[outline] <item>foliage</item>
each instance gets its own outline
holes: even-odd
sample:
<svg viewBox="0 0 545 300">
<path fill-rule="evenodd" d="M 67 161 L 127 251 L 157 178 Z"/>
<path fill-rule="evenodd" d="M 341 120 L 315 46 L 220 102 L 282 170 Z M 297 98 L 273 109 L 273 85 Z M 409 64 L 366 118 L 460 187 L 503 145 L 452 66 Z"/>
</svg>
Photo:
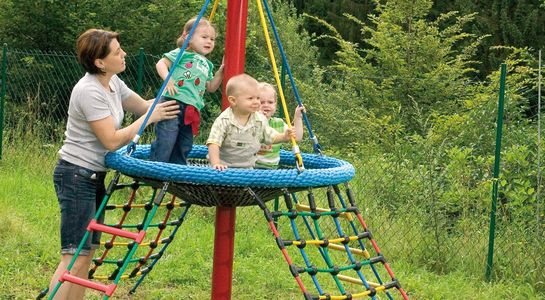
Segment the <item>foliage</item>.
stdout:
<svg viewBox="0 0 545 300">
<path fill-rule="evenodd" d="M 545 33 L 545 28 L 543 25 L 545 22 L 545 6 L 540 6 L 539 1 L 533 0 L 513 1 L 497 0 L 481 2 L 462 0 L 434 1 L 434 5 L 432 9 L 431 16 L 435 16 L 448 11 L 458 11 L 463 14 L 478 13 L 476 16 L 476 22 L 467 27 L 468 30 L 477 35 L 489 35 L 478 48 L 478 57 L 480 57 L 482 62 L 481 69 L 483 77 L 495 70 L 505 57 L 492 49 L 495 46 L 509 46 L 521 48 L 530 48 L 536 50 L 544 48 L 545 43 L 542 37 Z"/>
<path fill-rule="evenodd" d="M 317 38 L 336 41 L 339 50 L 332 65 L 315 69 L 315 79 L 303 85 L 311 111 L 317 115 L 316 131 L 329 147 L 336 146 L 331 152 L 358 162 L 359 169 L 370 182 L 366 186 L 366 194 L 382 205 L 376 209 L 388 208 L 393 216 L 399 215 L 400 209 L 407 210 L 424 223 L 414 224 L 427 234 L 429 250 L 419 262 L 438 272 L 449 272 L 457 268 L 457 259 L 443 259 L 457 254 L 451 252 L 456 240 L 473 240 L 474 249 L 486 249 L 486 241 L 464 233 L 487 225 L 494 157 L 499 71 L 492 72 L 484 81 L 477 80 L 475 55 L 484 38 L 465 31 L 475 20 L 475 14 L 466 15 L 450 12 L 429 20 L 432 2 L 399 0 L 377 5 L 377 14 L 369 16 L 369 24 L 348 14 L 346 18 L 360 26 L 366 37 L 356 43 L 344 39 L 334 27 L 315 17 L 305 16 L 322 25 L 331 33 Z M 515 231 L 530 232 L 543 226 L 542 205 L 536 197 L 535 139 L 536 123 L 527 117 L 533 115 L 537 75 L 536 64 L 529 48 L 497 47 L 492 49 L 505 59 L 508 69 L 502 154 L 503 160 L 498 214 L 502 221 L 501 230 L 503 239 Z M 522 275 L 542 288 L 535 276 L 521 268 Z M 501 259 L 497 274 L 513 269 L 505 267 L 510 261 Z M 531 239 L 540 236 L 539 232 L 522 240 L 534 246 L 540 242 Z"/>
<path fill-rule="evenodd" d="M 74 39 L 70 38 L 72 32 L 69 25 L 75 23 L 66 9 L 73 9 L 77 6 L 75 1 L 52 0 L 46 1 L 18 1 L 6 0 L 0 2 L 0 42 L 15 46 L 21 48 L 28 48 L 49 50 L 54 49 L 70 49 L 74 43 Z"/>
<path fill-rule="evenodd" d="M 545 33 L 545 24 L 544 13 L 545 5 L 542 1 L 536 0 L 509 1 L 501 0 L 487 1 L 453 0 L 434 0 L 429 15 L 425 18 L 429 21 L 436 19 L 439 15 L 455 11 L 462 15 L 468 15 L 475 14 L 475 22 L 466 25 L 464 30 L 477 36 L 488 36 L 477 48 L 476 57 L 480 57 L 481 63 L 475 67 L 479 70 L 478 77 L 484 78 L 498 67 L 505 57 L 492 50 L 491 47 L 500 45 L 517 47 L 521 48 L 528 47 L 536 50 L 544 48 L 545 44 L 543 37 Z M 356 43 L 360 41 L 366 36 L 355 23 L 346 22 L 344 14 L 349 13 L 361 20 L 368 21 L 368 15 L 375 15 L 381 4 L 393 1 L 359 0 L 328 1 L 322 0 L 283 0 L 295 6 L 300 14 L 305 13 L 324 20 L 333 25 L 344 39 Z M 320 64 L 327 65 L 335 56 L 335 52 L 339 50 L 337 44 L 329 40 L 317 40 L 316 44 L 323 50 L 320 54 Z M 305 22 L 305 29 L 318 36 L 328 33 L 323 27 L 312 21 Z"/>
<path fill-rule="evenodd" d="M 332 33 L 321 37 L 337 41 L 340 49 L 333 64 L 319 74 L 334 93 L 328 93 L 327 87 L 321 87 L 327 91 L 318 91 L 332 100 L 319 105 L 325 106 L 320 112 L 332 111 L 334 116 L 341 116 L 339 122 L 347 123 L 334 126 L 334 128 L 350 128 L 357 131 L 363 131 L 359 134 L 348 132 L 347 137 L 359 136 L 366 140 L 374 140 L 375 135 L 384 136 L 373 127 L 384 128 L 387 132 L 424 133 L 431 117 L 459 109 L 467 92 L 468 75 L 474 71 L 472 57 L 475 48 L 480 42 L 480 38 L 464 32 L 463 28 L 465 24 L 472 21 L 473 16 L 456 17 L 456 22 L 444 29 L 440 29 L 441 22 L 455 18 L 455 12 L 445 15 L 433 22 L 426 21 L 425 17 L 431 6 L 431 1 L 391 1 L 378 9 L 381 15 L 371 16 L 372 27 L 349 15 L 345 16 L 350 20 L 360 25 L 363 31 L 369 34 L 369 38 L 364 39 L 363 43 L 369 47 L 364 48 L 346 40 L 332 27 L 328 27 Z M 362 118 L 369 118 L 374 121 L 379 120 L 377 126 L 349 126 L 352 122 L 361 124 Z M 463 50 L 455 50 L 454 45 L 463 39 L 473 41 Z M 410 9 L 399 9 L 398 7 L 410 3 L 416 5 Z M 344 108 L 351 107 L 350 111 Z"/>
<path fill-rule="evenodd" d="M 9 43 L 10 47 L 49 50 L 74 51 L 75 40 L 78 35 L 89 28 L 97 27 L 121 32 L 123 46 L 127 49 L 129 53 L 143 46 L 147 51 L 162 52 L 175 46 L 176 39 L 186 20 L 197 14 L 202 6 L 202 1 L 167 1 L 163 0 L 145 1 L 130 1 L 126 0 L 116 1 L 62 1 L 58 0 L 42 1 L 17 1 L 8 0 L 0 2 L 0 40 Z"/>
</svg>

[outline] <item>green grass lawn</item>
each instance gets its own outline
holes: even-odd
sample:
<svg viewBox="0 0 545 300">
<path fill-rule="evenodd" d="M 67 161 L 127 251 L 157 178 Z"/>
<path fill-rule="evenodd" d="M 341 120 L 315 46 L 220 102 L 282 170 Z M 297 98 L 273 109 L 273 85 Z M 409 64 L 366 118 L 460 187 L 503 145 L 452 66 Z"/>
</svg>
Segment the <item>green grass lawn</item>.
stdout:
<svg viewBox="0 0 545 300">
<path fill-rule="evenodd" d="M 52 173 L 56 157 L 56 147 L 26 146 L 5 147 L 3 159 L 0 163 L 0 269 L 0 299 L 32 299 L 47 285 L 59 259 L 59 211 L 52 183 Z M 164 256 L 132 297 L 126 294 L 132 286 L 133 280 L 122 281 L 113 298 L 118 299 L 210 299 L 215 208 L 192 207 L 186 220 Z M 232 299 L 303 299 L 302 294 L 291 275 L 260 210 L 254 207 L 237 209 L 237 219 Z M 444 275 L 438 275 L 428 271 L 421 266 L 408 264 L 386 254 L 396 275 L 412 299 L 543 299 L 545 295 L 539 295 L 528 285 L 515 281 L 487 283 L 482 281 L 482 274 L 468 274 L 454 271 Z M 97 292 L 88 292 L 88 299 L 101 299 Z M 316 291 L 308 279 L 305 286 L 315 295 Z M 381 236 L 374 236 L 379 245 Z M 395 299 L 401 299 L 395 292 Z M 386 299 L 383 293 L 379 299 Z M 298 252 L 289 252 L 295 256 Z"/>
</svg>

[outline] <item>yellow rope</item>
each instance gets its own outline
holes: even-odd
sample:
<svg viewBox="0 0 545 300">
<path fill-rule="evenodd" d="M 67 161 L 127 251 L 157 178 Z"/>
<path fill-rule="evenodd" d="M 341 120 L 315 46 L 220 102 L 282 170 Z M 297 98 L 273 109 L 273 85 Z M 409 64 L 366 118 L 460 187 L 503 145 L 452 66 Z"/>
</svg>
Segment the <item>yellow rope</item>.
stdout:
<svg viewBox="0 0 545 300">
<path fill-rule="evenodd" d="M 264 14 L 262 5 L 261 0 L 256 0 L 260 17 L 262 27 L 268 50 L 270 62 L 272 67 L 279 94 L 287 125 L 291 129 L 291 122 L 289 113 L 287 107 L 283 90 L 278 71 L 269 35 Z M 300 151 L 296 141 L 293 137 L 290 140 L 296 157 L 297 165 L 298 170 L 304 170 L 304 167 Z"/>
<path fill-rule="evenodd" d="M 219 0 L 215 0 L 213 6 L 212 10 L 208 19 L 209 19 L 210 22 L 213 22 L 213 19 L 215 15 L 219 2 Z"/>
<path fill-rule="evenodd" d="M 323 240 L 306 240 L 305 243 L 311 245 L 322 245 L 326 242 Z M 346 239 L 344 238 L 337 238 L 335 239 L 330 239 L 329 238 L 328 243 L 336 243 L 338 244 L 344 241 Z M 349 241 L 353 241 L 358 240 L 358 236 L 349 236 L 348 239 Z M 296 246 L 302 245 L 302 242 L 300 241 L 292 241 L 293 245 Z"/>
<path fill-rule="evenodd" d="M 110 243 L 114 246 L 127 246 L 130 244 L 132 244 L 132 242 L 112 242 L 114 243 Z M 143 242 L 138 245 L 140 246 L 148 246 L 150 245 L 152 241 L 148 241 L 150 242 Z M 164 243 L 162 240 L 158 240 L 160 241 L 157 241 L 157 245 L 160 245 Z M 107 243 L 104 241 L 100 241 L 100 245 L 104 246 Z"/>
<path fill-rule="evenodd" d="M 304 205 L 297 203 L 296 205 L 296 209 L 299 211 L 305 211 L 309 212 L 311 211 L 310 206 Z M 354 220 L 351 213 L 343 212 L 338 216 L 345 218 L 349 221 L 353 221 Z M 316 211 L 321 212 L 329 212 L 332 210 L 328 209 L 320 208 L 316 208 Z"/>
<path fill-rule="evenodd" d="M 94 275 L 93 278 L 97 280 L 101 280 L 104 281 L 109 280 L 110 276 L 108 275 Z M 130 275 L 122 275 L 120 279 L 123 280 L 130 278 Z M 140 271 L 135 274 L 135 276 L 143 275 L 142 274 L 142 272 Z"/>
<path fill-rule="evenodd" d="M 128 207 L 133 208 L 142 208 L 147 207 L 145 206 L 149 204 L 143 203 L 139 203 L 141 204 L 132 204 Z M 111 207 L 118 209 L 119 208 L 124 208 L 125 206 L 125 204 L 115 204 L 115 205 L 108 206 Z M 176 202 L 174 205 L 174 207 L 181 207 L 186 203 L 182 202 Z M 163 207 L 168 205 L 171 203 L 162 203 L 158 205 L 161 207 Z"/>
<path fill-rule="evenodd" d="M 355 248 L 349 248 L 350 253 L 356 255 L 362 256 L 369 260 L 370 256 L 369 252 L 365 249 L 363 250 Z M 345 247 L 342 245 L 337 244 L 329 243 L 327 247 L 330 249 L 340 251 L 346 251 Z M 316 245 L 317 247 L 321 247 L 322 246 Z"/>
<path fill-rule="evenodd" d="M 359 278 L 355 278 L 339 274 L 337 276 L 339 280 L 340 280 L 356 284 L 361 285 L 363 285 L 363 283 Z M 382 286 L 378 283 L 367 281 L 367 284 L 372 287 L 376 288 L 380 286 Z"/>
<path fill-rule="evenodd" d="M 323 295 L 318 298 L 320 299 L 324 299 L 339 300 L 343 300 L 349 298 L 345 295 L 329 295 L 327 296 Z M 371 290 L 369 290 L 359 293 L 352 294 L 352 299 L 355 299 L 362 298 L 371 294 Z M 386 287 L 383 285 L 381 285 L 375 288 L 376 293 L 377 292 L 381 292 L 386 290 Z"/>
</svg>

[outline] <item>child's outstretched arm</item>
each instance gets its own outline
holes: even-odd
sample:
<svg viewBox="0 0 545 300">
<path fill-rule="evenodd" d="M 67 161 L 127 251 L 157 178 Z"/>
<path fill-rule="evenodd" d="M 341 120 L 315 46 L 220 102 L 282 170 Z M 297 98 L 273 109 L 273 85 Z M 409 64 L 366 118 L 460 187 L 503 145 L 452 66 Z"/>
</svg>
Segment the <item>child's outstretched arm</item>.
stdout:
<svg viewBox="0 0 545 300">
<path fill-rule="evenodd" d="M 305 110 L 304 106 L 300 105 L 299 104 L 296 108 L 293 119 L 293 126 L 295 129 L 295 137 L 296 141 L 301 141 L 303 137 L 303 127 L 302 114 Z"/>
<path fill-rule="evenodd" d="M 209 92 L 215 92 L 220 86 L 223 79 L 224 69 L 224 59 L 222 59 L 222 63 L 211 80 L 206 83 L 206 90 Z"/>
<path fill-rule="evenodd" d="M 222 171 L 223 170 L 227 169 L 226 165 L 221 164 L 220 156 L 219 151 L 220 153 L 220 146 L 216 144 L 212 143 L 208 143 L 208 151 L 209 161 L 211 165 L 214 169 Z"/>
<path fill-rule="evenodd" d="M 172 64 L 170 60 L 164 57 L 157 62 L 156 67 L 157 72 L 160 77 L 164 80 L 165 80 L 168 75 L 169 71 L 169 70 Z M 166 89 L 170 95 L 173 95 L 177 93 L 174 82 L 171 78 L 167 84 Z"/>
</svg>

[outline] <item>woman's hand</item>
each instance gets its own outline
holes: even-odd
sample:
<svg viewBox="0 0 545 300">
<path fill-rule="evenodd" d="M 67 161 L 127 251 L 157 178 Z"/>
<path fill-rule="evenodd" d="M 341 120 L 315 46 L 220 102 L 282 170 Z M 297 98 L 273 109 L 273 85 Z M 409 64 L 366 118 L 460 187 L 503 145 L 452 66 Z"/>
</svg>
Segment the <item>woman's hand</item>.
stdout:
<svg viewBox="0 0 545 300">
<path fill-rule="evenodd" d="M 149 123 L 154 123 L 163 120 L 176 118 L 180 111 L 178 103 L 176 100 L 168 100 L 170 101 L 163 102 L 156 105 L 149 119 Z M 148 110 L 151 109 L 151 104 Z"/>
</svg>

